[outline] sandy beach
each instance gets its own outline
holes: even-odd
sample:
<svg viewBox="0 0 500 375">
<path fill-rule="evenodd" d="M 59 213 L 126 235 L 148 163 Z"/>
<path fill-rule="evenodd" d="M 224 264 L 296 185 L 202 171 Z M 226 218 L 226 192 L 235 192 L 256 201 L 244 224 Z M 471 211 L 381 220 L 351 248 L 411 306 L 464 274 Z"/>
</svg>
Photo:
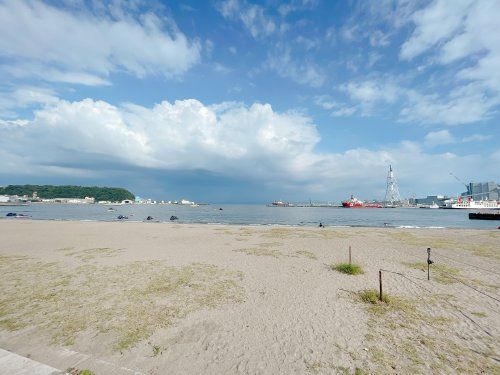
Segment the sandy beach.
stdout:
<svg viewBox="0 0 500 375">
<path fill-rule="evenodd" d="M 0 347 L 59 369 L 88 369 L 97 374 L 417 374 L 441 373 L 486 374 L 500 373 L 500 231 L 439 229 L 309 228 L 142 223 L 66 222 L 0 219 Z M 363 274 L 349 275 L 333 270 L 331 266 L 348 261 L 348 247 L 352 247 L 352 262 L 361 266 Z M 362 291 L 369 289 L 378 290 L 380 268 L 388 302 L 370 302 Z M 427 280 L 427 246 L 432 248 L 431 281 Z"/>
</svg>

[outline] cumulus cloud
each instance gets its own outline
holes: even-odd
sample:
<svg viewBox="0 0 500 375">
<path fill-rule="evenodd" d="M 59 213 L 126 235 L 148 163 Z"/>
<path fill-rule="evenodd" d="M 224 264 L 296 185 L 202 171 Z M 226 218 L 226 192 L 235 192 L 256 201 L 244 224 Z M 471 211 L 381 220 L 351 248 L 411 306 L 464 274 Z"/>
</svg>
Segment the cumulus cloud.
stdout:
<svg viewBox="0 0 500 375">
<path fill-rule="evenodd" d="M 421 178 L 423 187 L 427 183 L 442 184 L 442 170 L 460 167 L 464 171 L 474 171 L 477 165 L 487 165 L 481 173 L 493 173 L 494 163 L 489 163 L 488 157 L 476 155 L 459 156 L 451 153 L 425 154 L 417 143 L 403 142 L 391 148 L 373 150 L 358 148 L 339 153 L 323 153 L 316 150 L 320 137 L 312 120 L 299 112 L 277 112 L 268 104 L 254 104 L 250 106 L 238 103 L 227 102 L 208 106 L 195 99 L 180 100 L 172 103 L 165 101 L 150 108 L 129 103 L 117 107 L 103 101 L 85 99 L 74 102 L 59 100 L 37 111 L 32 121 L 0 121 L 0 175 L 7 176 L 14 173 L 24 173 L 29 176 L 40 174 L 47 176 L 63 175 L 83 178 L 93 175 L 103 175 L 117 169 L 128 170 L 135 169 L 169 171 L 206 171 L 222 176 L 282 186 L 291 186 L 303 192 L 307 191 L 325 194 L 340 194 L 339 199 L 349 191 L 371 192 L 371 196 L 376 196 L 379 188 L 383 196 L 383 181 L 388 163 L 397 164 L 400 181 L 413 184 Z"/>
<path fill-rule="evenodd" d="M 66 7 L 55 7 L 40 1 L 19 0 L 0 2 L 0 54 L 5 60 L 2 69 L 17 77 L 37 77 L 46 80 L 90 85 L 109 84 L 108 77 L 111 73 L 119 71 L 140 77 L 150 74 L 160 74 L 169 78 L 183 74 L 200 59 L 200 46 L 198 42 L 190 40 L 178 29 L 172 21 L 149 12 L 135 16 L 130 12 L 125 12 L 113 2 L 108 9 L 103 5 L 98 9 L 87 8 L 83 5 L 74 8 Z"/>
</svg>

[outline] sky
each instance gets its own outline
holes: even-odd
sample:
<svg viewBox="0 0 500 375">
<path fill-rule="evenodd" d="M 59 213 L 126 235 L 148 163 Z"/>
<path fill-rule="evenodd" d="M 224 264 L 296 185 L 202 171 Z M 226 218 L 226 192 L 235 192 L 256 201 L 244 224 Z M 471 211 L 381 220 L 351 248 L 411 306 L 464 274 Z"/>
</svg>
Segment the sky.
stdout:
<svg viewBox="0 0 500 375">
<path fill-rule="evenodd" d="M 170 200 L 183 198 L 214 203 L 261 203 L 273 200 L 338 202 L 352 194 L 362 199 L 383 199 L 388 168 L 392 163 L 403 197 L 443 194 L 454 195 L 466 190 L 450 173 L 465 181 L 500 181 L 499 113 L 500 95 L 500 0 L 396 0 L 350 1 L 317 0 L 97 1 L 64 0 L 56 1 L 0 0 L 0 184 L 69 184 L 125 187 L 141 197 Z"/>
</svg>

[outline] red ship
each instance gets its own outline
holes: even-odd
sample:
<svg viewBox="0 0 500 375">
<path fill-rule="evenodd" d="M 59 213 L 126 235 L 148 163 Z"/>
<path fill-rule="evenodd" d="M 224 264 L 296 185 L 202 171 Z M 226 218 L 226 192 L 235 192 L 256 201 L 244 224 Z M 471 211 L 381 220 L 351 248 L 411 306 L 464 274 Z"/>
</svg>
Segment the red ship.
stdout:
<svg viewBox="0 0 500 375">
<path fill-rule="evenodd" d="M 351 195 L 350 199 L 346 201 L 342 202 L 342 206 L 348 208 L 382 208 L 383 206 L 379 204 L 375 203 L 365 203 Z"/>
</svg>

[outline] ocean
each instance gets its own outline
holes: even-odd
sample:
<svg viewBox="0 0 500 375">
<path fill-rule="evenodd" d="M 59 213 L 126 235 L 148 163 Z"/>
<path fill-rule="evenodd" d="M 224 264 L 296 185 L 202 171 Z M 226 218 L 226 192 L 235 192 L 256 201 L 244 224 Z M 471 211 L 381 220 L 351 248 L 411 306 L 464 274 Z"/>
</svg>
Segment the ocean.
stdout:
<svg viewBox="0 0 500 375">
<path fill-rule="evenodd" d="M 127 221 L 143 221 L 148 216 L 152 216 L 156 221 L 169 222 L 172 215 L 178 217 L 180 223 L 230 224 L 241 225 L 263 225 L 318 226 L 321 221 L 325 226 L 388 227 L 430 228 L 436 227 L 490 229 L 496 229 L 500 223 L 496 221 L 468 220 L 468 210 L 426 209 L 389 208 L 383 209 L 354 209 L 334 207 L 268 207 L 264 205 L 204 205 L 197 207 L 174 205 L 120 205 L 116 206 L 64 204 L 32 204 L 27 206 L 0 206 L 0 218 L 11 219 L 6 217 L 6 213 L 13 212 L 29 215 L 32 219 L 49 220 L 106 221 L 115 221 L 119 215 L 129 216 Z M 108 207 L 113 207 L 116 211 L 108 211 Z"/>
</svg>

